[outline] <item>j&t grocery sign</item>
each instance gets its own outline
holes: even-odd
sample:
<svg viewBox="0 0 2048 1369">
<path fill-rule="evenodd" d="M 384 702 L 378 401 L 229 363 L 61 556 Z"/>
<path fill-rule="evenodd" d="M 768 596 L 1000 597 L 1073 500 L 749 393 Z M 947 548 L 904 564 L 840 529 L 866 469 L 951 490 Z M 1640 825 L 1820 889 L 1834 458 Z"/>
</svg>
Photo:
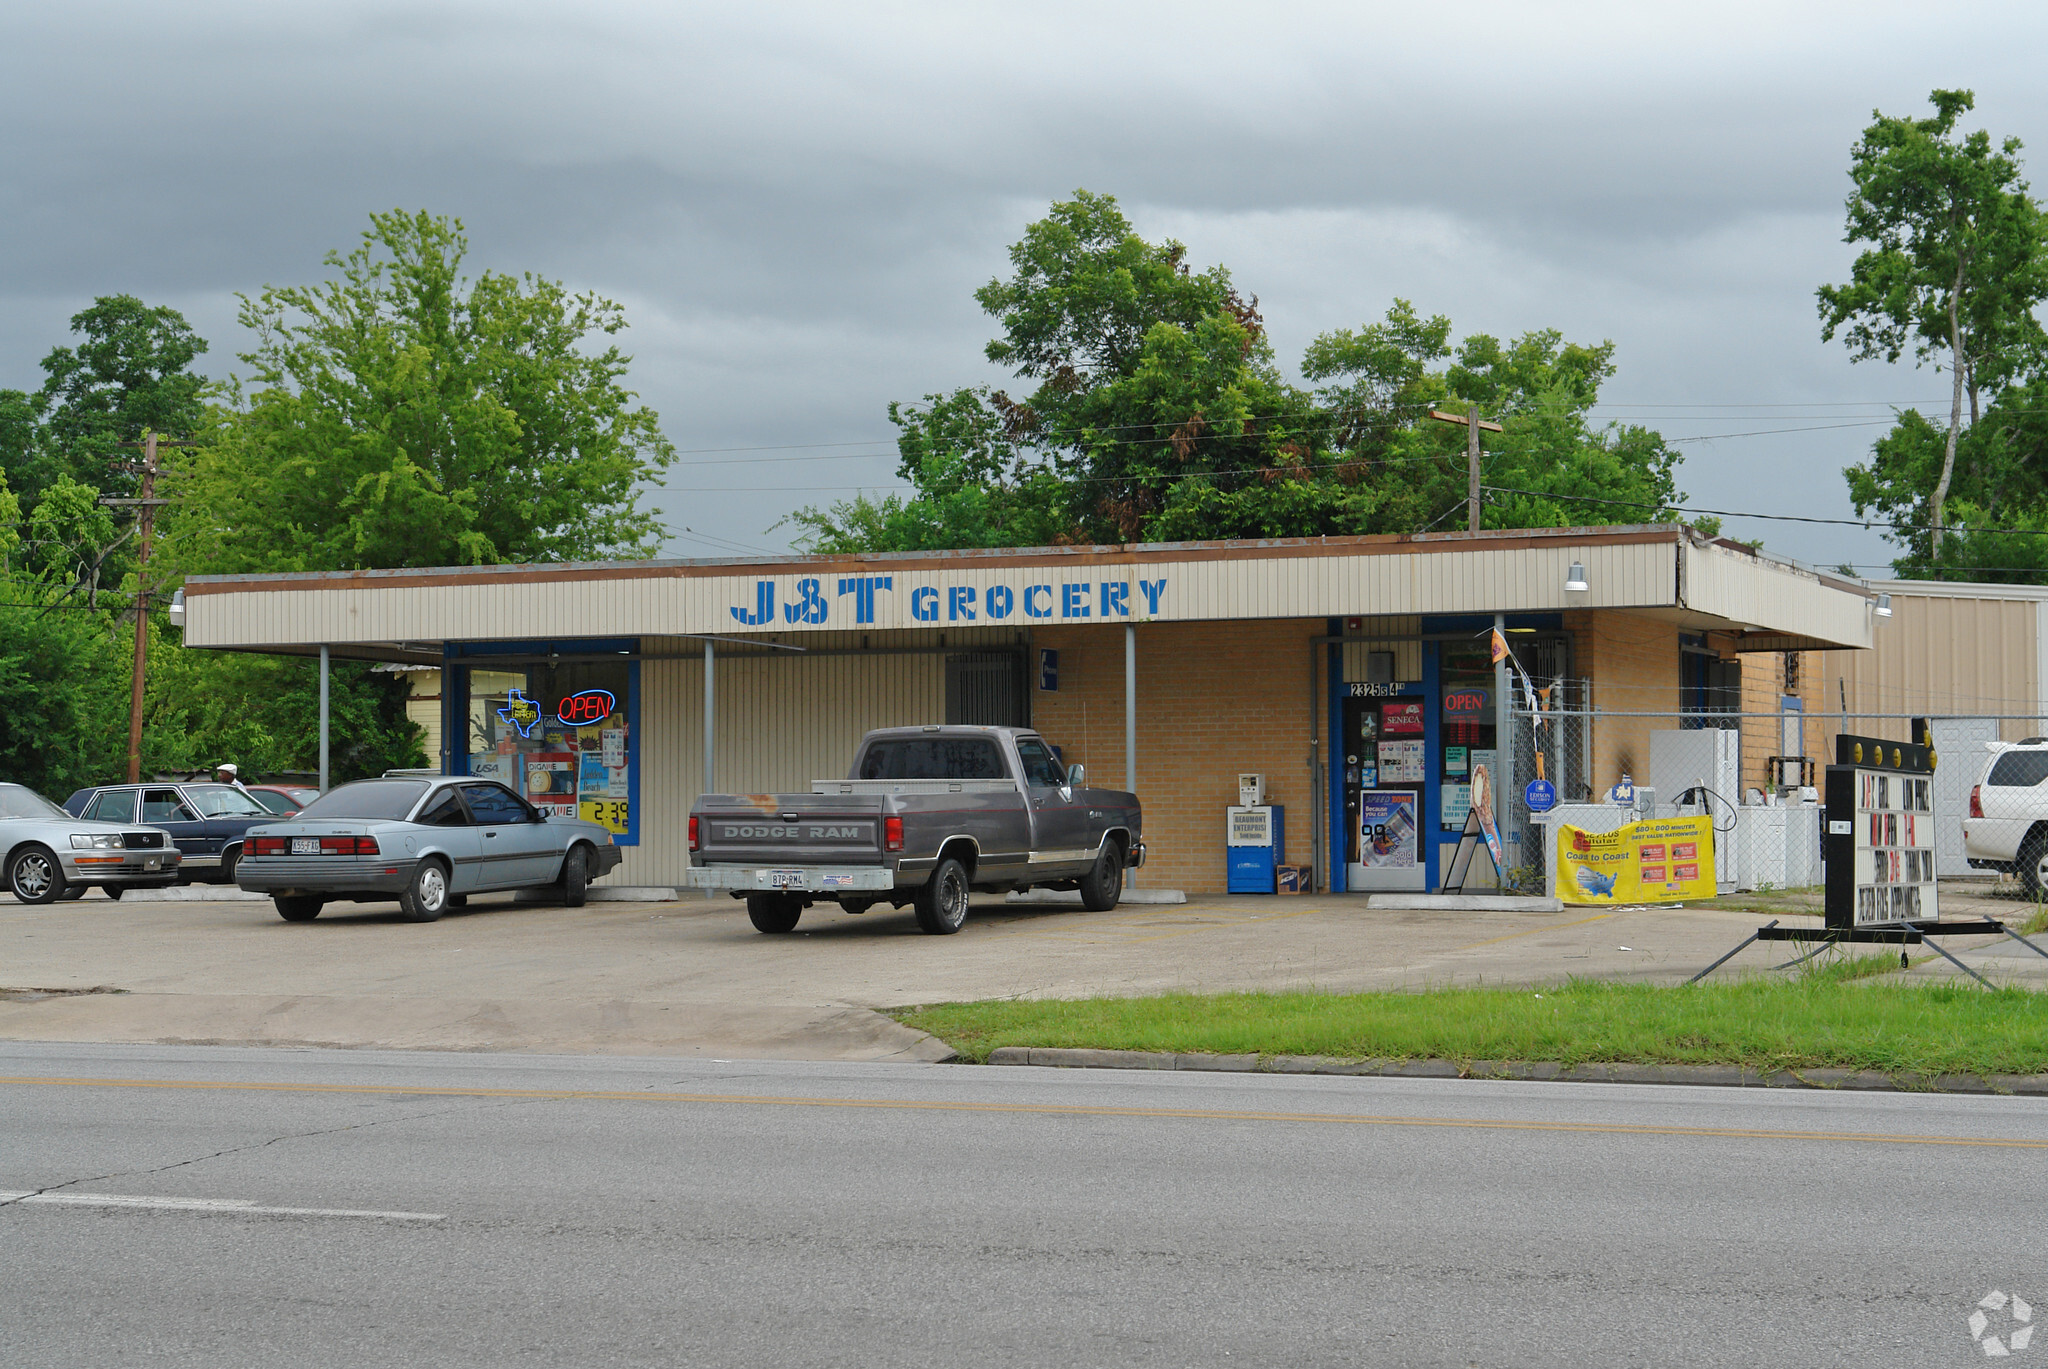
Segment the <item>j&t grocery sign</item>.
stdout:
<svg viewBox="0 0 2048 1369">
<path fill-rule="evenodd" d="M 962 584 L 923 585 L 905 590 L 899 608 L 893 575 L 757 580 L 752 602 L 733 605 L 728 610 L 735 621 L 746 626 L 844 624 L 856 626 L 900 621 L 901 608 L 907 608 L 910 621 L 917 623 L 982 623 L 1014 620 L 1092 620 L 1158 616 L 1168 580 L 1049 580 L 985 586 Z"/>
</svg>

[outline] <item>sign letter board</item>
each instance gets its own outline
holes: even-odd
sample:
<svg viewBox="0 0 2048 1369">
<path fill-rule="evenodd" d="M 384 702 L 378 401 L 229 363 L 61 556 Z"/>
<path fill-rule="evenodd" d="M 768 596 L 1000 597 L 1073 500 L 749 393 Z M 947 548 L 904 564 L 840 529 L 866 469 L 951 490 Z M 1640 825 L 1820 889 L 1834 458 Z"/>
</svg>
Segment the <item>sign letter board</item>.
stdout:
<svg viewBox="0 0 2048 1369">
<path fill-rule="evenodd" d="M 1847 735 L 1838 738 L 1837 762 L 1826 770 L 1826 879 L 1825 924 L 1831 928 L 1889 926 L 1938 920 L 1935 848 L 1936 828 L 1931 804 L 1934 758 L 1929 747 Z"/>
</svg>

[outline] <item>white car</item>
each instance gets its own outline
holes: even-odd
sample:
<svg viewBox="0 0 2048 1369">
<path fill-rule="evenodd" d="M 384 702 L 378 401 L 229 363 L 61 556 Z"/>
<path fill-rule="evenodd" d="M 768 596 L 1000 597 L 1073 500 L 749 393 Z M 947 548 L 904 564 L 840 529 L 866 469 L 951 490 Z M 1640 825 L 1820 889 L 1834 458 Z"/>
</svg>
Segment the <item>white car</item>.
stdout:
<svg viewBox="0 0 2048 1369">
<path fill-rule="evenodd" d="M 2048 738 L 2035 737 L 2016 743 L 1989 743 L 1991 754 L 1980 782 L 1971 791 L 1968 814 L 1963 823 L 1966 856 L 1970 867 L 2017 874 L 2028 897 L 2039 899 L 2048 887 Z"/>
</svg>

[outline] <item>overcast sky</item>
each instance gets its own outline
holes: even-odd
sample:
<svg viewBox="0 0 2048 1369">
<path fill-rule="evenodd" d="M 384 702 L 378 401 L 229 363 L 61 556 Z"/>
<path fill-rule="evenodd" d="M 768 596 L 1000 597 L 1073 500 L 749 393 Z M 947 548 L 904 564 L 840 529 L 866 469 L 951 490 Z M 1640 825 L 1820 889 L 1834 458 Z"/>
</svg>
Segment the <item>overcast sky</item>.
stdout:
<svg viewBox="0 0 2048 1369">
<path fill-rule="evenodd" d="M 323 253 L 353 245 L 373 208 L 427 208 L 467 222 L 474 267 L 537 272 L 612 296 L 628 308 L 633 381 L 684 455 L 657 498 L 680 556 L 783 548 L 790 529 L 769 530 L 792 507 L 896 485 L 887 402 L 1004 378 L 980 353 L 992 329 L 971 298 L 1027 223 L 1077 186 L 1117 195 L 1142 235 L 1181 239 L 1198 265 L 1222 261 L 1260 304 L 1289 373 L 1316 332 L 1375 321 L 1397 295 L 1469 332 L 1510 336 L 1543 326 L 1618 346 L 1605 412 L 1687 440 L 1680 485 L 1701 508 L 1851 517 L 1840 469 L 1863 456 L 1893 403 L 1946 407 L 1941 375 L 1850 362 L 1819 337 L 1813 289 L 1845 278 L 1852 251 L 1840 241 L 1848 150 L 1874 109 L 1918 115 L 1934 86 L 1974 88 L 1978 125 L 2048 150 L 2048 89 L 2039 76 L 2048 11 L 2032 6 L 1613 5 L 787 4 L 92 4 L 8 5 L 0 34 L 0 386 L 35 387 L 39 361 L 92 296 L 125 291 L 181 308 L 211 343 L 210 374 L 238 368 L 234 293 L 320 279 Z M 1728 530 L 1808 562 L 1882 568 L 1890 552 L 1874 532 L 1731 519 Z"/>
</svg>

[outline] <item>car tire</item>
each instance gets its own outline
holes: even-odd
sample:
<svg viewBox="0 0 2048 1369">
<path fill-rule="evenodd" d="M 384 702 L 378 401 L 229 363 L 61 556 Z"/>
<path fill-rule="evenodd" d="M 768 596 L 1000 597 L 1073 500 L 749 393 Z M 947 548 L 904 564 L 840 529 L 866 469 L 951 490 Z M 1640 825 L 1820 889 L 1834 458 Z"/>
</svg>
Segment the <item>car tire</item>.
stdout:
<svg viewBox="0 0 2048 1369">
<path fill-rule="evenodd" d="M 289 922 L 307 922 L 317 918 L 324 905 L 324 900 L 311 896 L 292 896 L 278 895 L 272 900 L 280 917 Z"/>
<path fill-rule="evenodd" d="M 23 904 L 48 904 L 65 895 L 68 883 L 57 858 L 49 849 L 40 845 L 28 845 L 17 852 L 7 864 L 6 880 L 9 891 Z"/>
<path fill-rule="evenodd" d="M 917 890 L 913 906 L 919 928 L 928 934 L 943 935 L 956 933 L 966 920 L 969 905 L 970 885 L 965 867 L 956 858 L 948 857 L 938 862 L 925 884 Z"/>
<path fill-rule="evenodd" d="M 61 901 L 75 901 L 83 898 L 87 891 L 88 886 L 81 884 L 70 884 L 61 896 Z"/>
<path fill-rule="evenodd" d="M 579 843 L 565 856 L 560 880 L 563 906 L 574 908 L 586 906 L 589 880 L 589 850 Z"/>
<path fill-rule="evenodd" d="M 220 867 L 219 882 L 231 886 L 236 886 L 236 872 L 242 853 L 239 847 L 223 855 Z"/>
<path fill-rule="evenodd" d="M 765 934 L 785 934 L 793 931 L 799 922 L 803 909 L 801 900 L 789 894 L 751 893 L 746 900 L 749 917 L 756 930 Z"/>
<path fill-rule="evenodd" d="M 1104 842 L 1093 868 L 1078 882 L 1083 905 L 1088 911 L 1101 912 L 1113 910 L 1120 900 L 1124 877 L 1124 857 L 1121 845 L 1113 838 Z"/>
<path fill-rule="evenodd" d="M 123 885 L 103 885 L 101 889 L 107 898 L 117 901 L 121 899 L 125 890 Z"/>
<path fill-rule="evenodd" d="M 2022 841 L 2014 864 L 2024 893 L 2028 899 L 2037 901 L 2043 898 L 2044 888 L 2048 888 L 2048 864 L 2048 831 L 2037 827 Z"/>
<path fill-rule="evenodd" d="M 408 920 L 415 922 L 431 922 L 439 919 L 448 906 L 449 897 L 447 869 L 438 860 L 426 859 L 419 862 L 414 875 L 399 900 L 400 910 Z"/>
</svg>

